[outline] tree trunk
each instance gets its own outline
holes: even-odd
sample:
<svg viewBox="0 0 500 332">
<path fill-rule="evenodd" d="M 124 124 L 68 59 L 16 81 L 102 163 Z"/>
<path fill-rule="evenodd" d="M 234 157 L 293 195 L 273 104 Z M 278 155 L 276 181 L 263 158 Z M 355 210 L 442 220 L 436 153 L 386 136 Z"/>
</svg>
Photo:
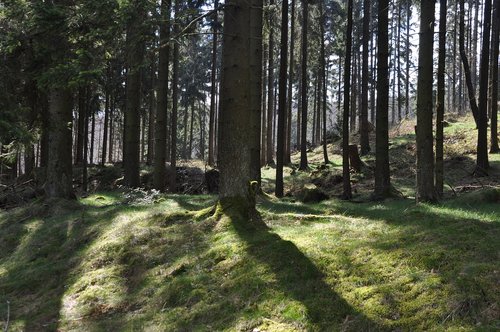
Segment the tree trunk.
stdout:
<svg viewBox="0 0 500 332">
<path fill-rule="evenodd" d="M 460 17 L 459 40 L 459 49 L 462 61 L 468 93 L 471 110 L 477 127 L 479 126 L 478 121 L 478 116 L 479 110 L 476 101 L 475 93 L 475 89 L 472 80 L 471 73 L 466 53 L 465 52 L 465 27 L 464 19 L 465 13 L 464 4 L 464 0 L 460 0 Z"/>
<path fill-rule="evenodd" d="M 261 67 L 260 48 L 262 21 L 262 0 L 241 1 L 229 0 L 224 8 L 223 66 L 222 80 L 221 84 L 222 100 L 219 118 L 219 141 L 225 143 L 219 145 L 219 165 L 220 169 L 219 202 L 223 212 L 228 214 L 246 219 L 252 216 L 255 210 L 255 187 L 252 176 L 252 170 L 259 158 L 258 150 L 254 151 L 259 119 L 256 110 L 252 108 L 260 104 L 260 85 L 261 81 L 257 73 Z"/>
<path fill-rule="evenodd" d="M 350 83 L 351 79 L 350 75 L 351 65 L 352 44 L 353 6 L 353 0 L 348 0 L 347 22 L 346 41 L 345 63 L 344 70 L 344 103 L 343 120 L 342 143 L 342 155 L 343 177 L 343 193 L 342 198 L 348 200 L 352 198 L 352 193 L 350 179 L 349 147 L 349 119 L 350 109 L 349 111 L 350 103 Z"/>
<path fill-rule="evenodd" d="M 110 95 L 109 82 L 110 78 L 109 71 L 110 73 L 109 66 L 107 70 L 107 75 L 104 88 L 105 90 L 105 107 L 103 135 L 102 148 L 102 152 L 100 164 L 104 166 L 106 162 L 107 151 L 108 137 L 108 132 L 110 117 Z"/>
<path fill-rule="evenodd" d="M 307 68 L 307 58 L 308 54 L 307 49 L 308 41 L 307 43 L 308 27 L 308 0 L 302 0 L 303 13 L 302 32 L 302 45 L 301 50 L 302 54 L 301 65 L 301 113 L 301 136 L 300 147 L 301 153 L 299 169 L 302 170 L 308 170 L 307 151 L 307 124 L 308 102 L 308 97 L 307 95 L 308 91 Z"/>
<path fill-rule="evenodd" d="M 370 36 L 369 26 L 370 22 L 370 0 L 364 0 L 363 7 L 363 40 L 362 63 L 362 99 L 360 117 L 360 135 L 361 155 L 365 155 L 370 152 L 368 120 L 368 84 L 369 80 L 368 59 L 368 43 Z"/>
<path fill-rule="evenodd" d="M 267 122 L 266 155 L 266 163 L 270 165 L 274 165 L 273 125 L 274 119 L 274 50 L 274 8 L 274 0 L 269 1 L 270 10 L 268 11 L 269 37 L 269 44 L 268 71 L 268 85 L 267 92 L 268 96 L 267 101 L 268 101 L 267 108 Z"/>
<path fill-rule="evenodd" d="M 420 28 L 418 70 L 417 97 L 417 130 L 416 134 L 417 160 L 417 202 L 432 202 L 436 201 L 436 197 L 434 185 L 434 163 L 433 140 L 432 122 L 433 116 L 433 100 L 432 96 L 433 72 L 433 49 L 434 17 L 435 7 L 434 0 L 421 0 L 421 13 Z"/>
<path fill-rule="evenodd" d="M 208 164 L 213 167 L 215 164 L 214 154 L 215 138 L 215 108 L 216 86 L 217 53 L 217 46 L 218 38 L 217 34 L 218 18 L 218 12 L 213 13 L 212 29 L 212 33 L 213 37 L 212 44 L 212 52 L 211 75 L 210 102 L 209 125 L 208 153 Z M 214 9 L 218 9 L 218 0 L 215 0 L 214 5 Z"/>
<path fill-rule="evenodd" d="M 288 95 L 287 112 L 287 123 L 285 151 L 284 164 L 291 164 L 291 147 L 292 125 L 292 116 L 293 94 L 294 72 L 294 58 L 295 36 L 295 0 L 291 0 L 291 5 L 290 44 L 289 71 Z"/>
<path fill-rule="evenodd" d="M 288 0 L 282 0 L 282 9 L 281 32 L 280 55 L 279 93 L 278 108 L 277 144 L 277 158 L 275 194 L 278 197 L 283 197 L 284 192 L 283 183 L 283 169 L 285 149 L 285 136 L 286 114 L 287 72 L 288 22 Z"/>
<path fill-rule="evenodd" d="M 491 133 L 490 137 L 491 141 L 490 150 L 491 153 L 496 153 L 500 152 L 500 149 L 498 141 L 498 80 L 499 52 L 500 8 L 500 0 L 494 0 L 493 20 L 492 35 L 492 48 L 491 71 L 492 69 L 491 78 Z"/>
<path fill-rule="evenodd" d="M 491 4 L 492 0 L 484 0 L 484 10 L 483 35 L 481 51 L 479 83 L 479 96 L 478 119 L 478 126 L 477 153 L 475 174 L 479 176 L 483 176 L 488 174 L 489 165 L 488 154 L 488 141 L 487 137 L 488 125 L 488 101 L 488 72 L 490 49 L 491 10 Z"/>
<path fill-rule="evenodd" d="M 168 187 L 171 192 L 176 192 L 176 170 L 177 148 L 177 124 L 178 102 L 178 92 L 179 50 L 179 43 L 174 43 L 173 56 L 172 91 L 172 109 L 170 133 L 171 133 L 170 146 L 170 161 L 171 171 L 168 180 Z M 174 11 L 174 36 L 177 36 L 179 29 L 178 19 L 180 6 L 180 0 L 175 0 Z"/>
<path fill-rule="evenodd" d="M 124 134 L 124 153 L 123 157 L 124 171 L 124 184 L 129 187 L 139 187 L 140 183 L 139 171 L 140 123 L 141 87 L 141 77 L 140 73 L 144 55 L 144 43 L 142 39 L 141 28 L 146 15 L 145 4 L 141 1 L 135 0 L 132 5 L 132 16 L 128 25 L 127 34 L 127 58 L 128 66 L 126 90 L 127 96 L 125 115 Z"/>
<path fill-rule="evenodd" d="M 85 110 L 86 92 L 85 87 L 81 86 L 78 90 L 78 112 L 77 133 L 76 137 L 77 139 L 76 146 L 75 161 L 75 165 L 81 165 L 83 162 L 84 137 L 85 115 Z"/>
<path fill-rule="evenodd" d="M 169 22 L 171 7 L 171 0 L 162 0 L 161 5 L 161 13 L 162 21 L 160 27 L 160 44 L 158 70 L 157 87 L 157 99 L 155 129 L 154 160 L 153 183 L 154 188 L 161 191 L 165 191 L 165 184 L 166 168 L 165 168 L 167 148 L 167 128 L 168 106 L 168 85 L 169 73 L 170 45 L 169 41 L 170 35 L 170 22 Z"/>
<path fill-rule="evenodd" d="M 373 196 L 374 200 L 382 200 L 390 196 L 391 191 L 389 162 L 388 121 L 389 87 L 389 74 L 388 57 L 389 53 L 388 32 L 388 14 L 389 0 L 380 0 L 378 6 L 378 44 L 377 89 L 376 120 L 376 157 L 375 180 L 375 190 Z"/>
<path fill-rule="evenodd" d="M 320 54 L 321 77 L 322 85 L 322 99 L 321 103 L 322 111 L 322 120 L 323 138 L 322 142 L 323 146 L 323 153 L 324 161 L 325 165 L 329 163 L 327 147 L 327 74 L 325 48 L 325 14 L 322 1 L 320 4 L 320 33 L 321 37 Z"/>
<path fill-rule="evenodd" d="M 447 0 L 440 0 L 440 12 L 439 35 L 439 47 L 437 80 L 437 88 L 436 125 L 436 148 L 435 171 L 435 187 L 438 198 L 443 196 L 443 185 L 444 181 L 443 176 L 444 171 L 443 162 L 443 131 L 444 111 L 445 89 L 445 76 L 446 34 L 446 24 Z"/>
<path fill-rule="evenodd" d="M 50 198 L 75 198 L 72 187 L 72 136 L 71 129 L 67 124 L 71 122 L 72 116 L 72 98 L 71 93 L 68 89 L 52 87 L 50 91 L 49 98 L 49 102 L 48 121 L 49 125 L 48 138 L 48 152 L 46 178 L 44 188 L 46 196 Z"/>
</svg>

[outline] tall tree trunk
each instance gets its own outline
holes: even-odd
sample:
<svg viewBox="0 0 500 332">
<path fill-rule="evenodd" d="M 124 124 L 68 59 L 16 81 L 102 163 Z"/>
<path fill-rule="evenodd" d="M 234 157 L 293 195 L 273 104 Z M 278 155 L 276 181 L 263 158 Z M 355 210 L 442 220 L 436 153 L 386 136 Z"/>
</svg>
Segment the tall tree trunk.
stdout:
<svg viewBox="0 0 500 332">
<path fill-rule="evenodd" d="M 283 183 L 283 171 L 285 143 L 286 108 L 287 104 L 286 102 L 287 96 L 286 97 L 287 89 L 287 66 L 288 20 L 288 0 L 282 0 L 281 38 L 280 49 L 280 63 L 279 86 L 278 116 L 277 137 L 277 158 L 275 195 L 278 197 L 283 197 L 284 192 Z"/>
<path fill-rule="evenodd" d="M 212 29 L 212 33 L 213 37 L 212 42 L 212 52 L 211 75 L 210 101 L 209 126 L 208 153 L 208 163 L 211 167 L 215 165 L 214 153 L 215 139 L 215 108 L 216 86 L 217 55 L 217 48 L 218 38 L 217 34 L 218 20 L 218 12 L 213 13 Z M 215 0 L 214 5 L 214 9 L 218 9 L 218 0 Z"/>
<path fill-rule="evenodd" d="M 225 213 L 231 213 L 233 217 L 247 219 L 255 213 L 255 185 L 252 176 L 252 170 L 259 158 L 258 149 L 253 151 L 259 133 L 257 111 L 251 108 L 260 104 L 260 91 L 260 79 L 257 73 L 261 67 L 260 58 L 260 44 L 251 39 L 261 40 L 262 14 L 262 0 L 241 1 L 229 0 L 226 4 L 224 11 L 223 64 L 223 69 L 221 86 L 222 90 L 222 100 L 219 118 L 219 141 L 225 143 L 219 145 L 220 188 L 219 193 L 219 203 Z"/>
<path fill-rule="evenodd" d="M 388 58 L 389 54 L 388 27 L 388 14 L 389 0 L 380 0 L 378 6 L 378 39 L 377 82 L 376 127 L 376 156 L 375 179 L 375 188 L 373 196 L 374 200 L 381 200 L 391 195 L 390 173 L 389 163 L 388 120 L 389 88 L 389 71 Z"/>
<path fill-rule="evenodd" d="M 362 99 L 360 117 L 360 135 L 361 155 L 365 155 L 370 152 L 368 120 L 368 84 L 369 80 L 368 59 L 368 43 L 370 36 L 369 26 L 370 24 L 370 7 L 371 5 L 370 0 L 364 0 L 363 7 L 363 40 L 362 63 Z"/>
<path fill-rule="evenodd" d="M 96 108 L 95 101 L 94 97 L 93 97 L 90 102 L 90 110 L 89 110 L 92 115 L 91 124 L 90 153 L 90 165 L 94 165 L 94 158 L 95 138 L 95 116 Z"/>
<path fill-rule="evenodd" d="M 268 52 L 269 56 L 268 61 L 268 77 L 267 75 L 268 82 L 267 95 L 268 93 L 267 116 L 267 123 L 266 156 L 266 163 L 270 165 L 274 165 L 274 154 L 273 133 L 274 111 L 275 113 L 274 100 L 274 0 L 269 1 L 270 10 L 268 11 L 269 37 L 269 48 Z"/>
<path fill-rule="evenodd" d="M 322 142 L 323 146 L 323 154 L 325 166 L 329 163 L 327 147 L 327 75 L 325 47 L 325 14 L 322 1 L 320 4 L 320 33 L 321 37 L 320 52 L 321 81 L 322 83 L 322 98 L 321 102 L 322 114 L 322 120 L 323 138 Z"/>
<path fill-rule="evenodd" d="M 261 156 L 261 166 L 265 166 L 267 163 L 267 107 L 267 95 L 266 91 L 267 85 L 267 76 L 266 65 L 268 62 L 268 50 L 267 43 L 263 42 L 263 53 L 262 76 L 262 83 L 261 87 L 262 99 L 262 106 L 261 129 L 261 138 L 260 142 L 261 150 L 260 152 Z"/>
<path fill-rule="evenodd" d="M 46 180 L 44 187 L 46 196 L 52 198 L 75 198 L 72 186 L 72 150 L 72 136 L 71 129 L 67 124 L 71 122 L 72 114 L 72 99 L 71 92 L 65 88 L 58 88 L 52 87 L 49 93 L 48 128 L 48 152 L 46 176 Z"/>
<path fill-rule="evenodd" d="M 106 79 L 104 88 L 105 96 L 105 109 L 103 129 L 102 152 L 100 164 L 104 166 L 106 162 L 107 152 L 108 136 L 108 132 L 110 117 L 110 86 L 109 88 L 110 73 L 109 66 L 108 66 Z"/>
<path fill-rule="evenodd" d="M 170 45 L 169 41 L 170 35 L 170 22 L 171 0 L 162 0 L 161 5 L 161 13 L 162 21 L 160 27 L 160 44 L 158 70 L 157 87 L 157 99 L 155 129 L 154 160 L 153 183 L 154 188 L 161 191 L 165 191 L 165 180 L 166 170 L 165 166 L 167 155 L 167 128 L 168 106 L 168 86 L 170 58 Z"/>
<path fill-rule="evenodd" d="M 170 126 L 171 124 L 170 157 L 171 174 L 169 174 L 168 185 L 170 192 L 176 192 L 176 170 L 177 148 L 177 124 L 178 102 L 178 94 L 179 50 L 179 44 L 174 42 L 173 57 L 172 90 L 172 112 Z M 175 0 L 174 11 L 174 36 L 177 36 L 179 31 L 179 23 L 178 21 L 180 5 L 180 0 Z"/>
<path fill-rule="evenodd" d="M 344 102 L 343 121 L 342 144 L 342 155 L 343 177 L 343 193 L 342 198 L 348 200 L 352 198 L 352 193 L 350 179 L 349 150 L 349 137 L 350 91 L 351 78 L 350 77 L 351 65 L 352 43 L 353 7 L 353 0 L 348 0 L 347 22 L 346 41 L 345 63 L 344 70 Z"/>
<path fill-rule="evenodd" d="M 500 149 L 498 141 L 498 80 L 499 52 L 500 8 L 500 0 L 494 0 L 493 20 L 491 48 L 492 48 L 491 71 L 491 133 L 490 138 L 491 142 L 490 149 L 491 154 L 500 152 Z"/>
<path fill-rule="evenodd" d="M 286 138 L 285 151 L 284 164 L 291 164 L 291 147 L 292 125 L 292 116 L 293 94 L 294 72 L 294 64 L 295 30 L 295 0 L 291 0 L 291 5 L 290 44 L 289 71 L 289 78 L 288 89 L 287 96 L 288 94 L 287 111 Z"/>
<path fill-rule="evenodd" d="M 78 90 L 78 111 L 77 134 L 76 148 L 75 159 L 75 165 L 82 165 L 83 161 L 84 137 L 85 116 L 85 112 L 86 108 L 85 106 L 86 98 L 86 92 L 85 87 L 81 86 Z"/>
<path fill-rule="evenodd" d="M 439 47 L 437 81 L 437 96 L 436 119 L 436 151 L 435 174 L 435 186 L 437 197 L 443 197 L 443 185 L 444 181 L 443 176 L 444 172 L 443 157 L 443 141 L 444 129 L 443 125 L 444 117 L 445 83 L 445 75 L 446 47 L 446 24 L 447 0 L 440 0 L 440 12 L 439 35 Z"/>
<path fill-rule="evenodd" d="M 141 77 L 140 73 L 144 55 L 144 43 L 141 31 L 142 25 L 146 15 L 145 4 L 141 1 L 135 0 L 132 5 L 132 16 L 128 25 L 127 34 L 127 58 L 128 66 L 126 90 L 127 90 L 127 98 L 125 114 L 124 135 L 124 154 L 123 158 L 124 170 L 124 184 L 129 187 L 137 187 L 140 185 L 139 168 L 140 124 L 140 109 Z"/>
<path fill-rule="evenodd" d="M 488 125 L 488 76 L 490 48 L 491 13 L 491 6 L 492 0 L 484 0 L 484 14 L 483 31 L 480 64 L 479 87 L 478 127 L 477 152 L 475 174 L 479 176 L 483 176 L 488 174 L 489 165 L 488 154 L 488 141 L 487 137 Z"/>
<path fill-rule="evenodd" d="M 301 64 L 301 113 L 301 138 L 300 145 L 301 155 L 299 169 L 302 170 L 308 170 L 307 151 L 307 124 L 308 102 L 308 97 L 307 95 L 308 91 L 307 68 L 307 58 L 308 54 L 307 49 L 308 41 L 307 43 L 308 27 L 308 0 L 302 0 L 303 13 L 302 14 L 303 18 L 302 25 L 302 44 L 301 51 L 302 55 Z"/>
<path fill-rule="evenodd" d="M 434 0 L 421 0 L 421 13 L 420 28 L 418 69 L 417 98 L 417 128 L 416 132 L 417 162 L 417 202 L 431 202 L 436 201 L 436 197 L 434 183 L 434 163 L 433 140 L 432 122 L 433 116 L 433 100 L 432 95 L 433 73 L 433 49 L 434 19 L 435 7 Z"/>
<path fill-rule="evenodd" d="M 405 86 L 405 117 L 408 118 L 410 113 L 410 93 L 409 95 L 410 89 L 410 38 L 411 6 L 412 0 L 407 0 L 406 25 L 406 58 L 405 60 L 406 64 L 405 77 L 406 75 Z"/>
<path fill-rule="evenodd" d="M 148 121 L 147 150 L 147 154 L 146 165 L 152 165 L 154 157 L 154 145 L 156 109 L 156 97 L 154 92 L 156 89 L 157 80 L 156 77 L 156 61 L 153 55 L 151 61 L 150 76 L 151 74 L 150 83 L 149 100 Z"/>
<path fill-rule="evenodd" d="M 190 126 L 189 145 L 189 147 L 187 153 L 187 159 L 191 159 L 192 157 L 193 136 L 194 123 L 195 113 L 195 103 L 193 98 L 191 107 Z"/>
<path fill-rule="evenodd" d="M 108 162 L 111 163 L 113 162 L 114 144 L 114 120 L 115 100 L 113 94 L 111 94 L 110 111 L 109 118 L 109 129 L 110 127 L 109 134 L 109 145 L 108 158 Z"/>
</svg>

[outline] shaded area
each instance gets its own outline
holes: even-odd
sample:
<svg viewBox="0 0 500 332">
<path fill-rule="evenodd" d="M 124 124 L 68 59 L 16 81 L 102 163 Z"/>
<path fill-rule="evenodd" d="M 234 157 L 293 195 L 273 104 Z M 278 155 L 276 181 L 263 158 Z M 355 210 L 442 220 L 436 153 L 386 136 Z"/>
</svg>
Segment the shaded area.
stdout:
<svg viewBox="0 0 500 332">
<path fill-rule="evenodd" d="M 248 254 L 267 266 L 276 276 L 276 285 L 294 299 L 302 303 L 307 308 L 307 317 L 310 325 L 307 329 L 334 330 L 351 330 L 362 331 L 379 330 L 383 328 L 352 307 L 343 299 L 323 280 L 324 276 L 320 270 L 292 242 L 284 240 L 268 228 L 263 221 L 258 218 L 252 221 L 245 220 L 233 209 L 228 209 L 226 213 L 239 237 L 248 245 L 247 250 Z"/>
</svg>

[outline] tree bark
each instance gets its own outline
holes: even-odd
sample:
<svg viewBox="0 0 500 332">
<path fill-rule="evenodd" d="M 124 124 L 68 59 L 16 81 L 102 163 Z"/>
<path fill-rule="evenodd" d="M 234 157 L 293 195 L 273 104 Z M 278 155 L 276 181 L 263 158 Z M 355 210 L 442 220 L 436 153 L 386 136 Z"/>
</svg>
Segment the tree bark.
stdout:
<svg viewBox="0 0 500 332">
<path fill-rule="evenodd" d="M 349 146 L 349 119 L 350 109 L 349 111 L 350 103 L 350 79 L 352 43 L 352 30 L 353 0 L 348 0 L 347 20 L 346 43 L 344 74 L 344 107 L 342 123 L 343 123 L 342 140 L 342 155 L 343 177 L 343 193 L 342 198 L 348 200 L 352 198 L 352 192 L 350 180 Z"/>
<path fill-rule="evenodd" d="M 307 43 L 308 17 L 308 0 L 302 0 L 303 13 L 302 30 L 302 45 L 301 50 L 302 54 L 301 65 L 301 125 L 301 133 L 300 148 L 301 154 L 300 161 L 299 170 L 308 170 L 307 151 L 307 124 L 308 102 L 308 97 L 307 95 L 308 91 L 307 68 L 307 58 L 308 54 L 307 49 L 308 41 Z"/>
<path fill-rule="evenodd" d="M 362 63 L 362 99 L 360 117 L 360 135 L 361 155 L 365 155 L 370 152 L 368 120 L 368 84 L 369 80 L 368 65 L 368 43 L 370 36 L 369 26 L 370 22 L 370 7 L 371 5 L 370 0 L 364 0 L 363 7 L 363 40 Z"/>
<path fill-rule="evenodd" d="M 375 190 L 373 196 L 374 200 L 382 200 L 390 196 L 391 190 L 389 161 L 388 122 L 389 86 L 389 74 L 388 57 L 389 53 L 388 34 L 388 14 L 389 0 L 380 0 L 378 6 L 378 39 L 377 80 L 376 126 L 376 156 L 375 179 Z"/>
<path fill-rule="evenodd" d="M 490 149 L 491 154 L 500 152 L 500 149 L 498 141 L 498 81 L 499 51 L 500 9 L 500 0 L 494 0 L 493 20 L 492 35 L 492 48 L 491 71 L 492 69 L 491 78 L 491 133 L 490 138 L 491 142 Z"/>
<path fill-rule="evenodd" d="M 128 24 L 127 35 L 127 58 L 128 66 L 126 90 L 127 90 L 127 97 L 125 114 L 124 135 L 124 153 L 123 157 L 124 171 L 124 184 L 129 187 L 140 187 L 139 169 L 140 145 L 140 115 L 141 93 L 141 77 L 140 73 L 144 55 L 144 44 L 143 37 L 141 33 L 141 27 L 145 18 L 146 14 L 145 4 L 141 1 L 135 0 L 132 5 L 132 16 Z"/>
<path fill-rule="evenodd" d="M 277 158 L 275 195 L 278 197 L 283 197 L 283 169 L 285 149 L 285 123 L 287 100 L 287 73 L 288 23 L 288 0 L 282 0 L 281 36 L 280 49 L 280 63 L 279 86 L 278 115 L 277 138 Z"/>
<path fill-rule="evenodd" d="M 435 171 L 435 187 L 438 198 L 443 196 L 444 171 L 443 158 L 443 144 L 444 126 L 443 128 L 444 114 L 445 88 L 445 75 L 446 47 L 446 24 L 447 0 L 440 0 L 440 11 L 439 34 L 439 53 L 438 57 L 437 88 L 436 124 L 436 148 Z"/>
<path fill-rule="evenodd" d="M 208 151 L 208 164 L 213 167 L 215 164 L 214 152 L 215 142 L 215 108 L 216 86 L 217 53 L 217 48 L 218 38 L 217 34 L 218 22 L 218 12 L 215 12 L 213 17 L 212 26 L 212 34 L 213 38 L 212 43 L 212 52 L 211 75 L 210 102 L 209 121 L 209 128 Z M 214 9 L 218 9 L 218 0 L 215 0 L 214 5 Z"/>
<path fill-rule="evenodd" d="M 491 6 L 492 0 L 484 0 L 484 10 L 483 35 L 481 51 L 479 83 L 479 96 L 478 119 L 478 132 L 477 147 L 476 168 L 474 173 L 478 176 L 483 176 L 488 174 L 489 165 L 488 154 L 488 141 L 487 137 L 488 125 L 488 101 L 488 78 L 490 47 L 491 14 Z"/>
<path fill-rule="evenodd" d="M 273 127 L 275 107 L 274 100 L 274 19 L 273 15 L 274 11 L 274 0 L 270 0 L 269 3 L 270 9 L 268 12 L 269 35 L 268 64 L 268 74 L 267 78 L 268 82 L 267 95 L 268 93 L 267 102 L 267 117 L 266 160 L 266 164 L 274 165 L 274 155 L 273 132 Z"/>
<path fill-rule="evenodd" d="M 172 91 L 172 111 L 170 124 L 171 128 L 170 133 L 171 133 L 170 146 L 170 161 L 171 171 L 168 178 L 168 187 L 171 192 L 176 192 L 176 176 L 177 142 L 177 126 L 178 104 L 178 92 L 179 50 L 179 44 L 174 42 L 173 56 Z M 179 29 L 179 24 L 178 20 L 180 5 L 180 0 L 175 0 L 174 11 L 174 36 L 177 36 Z"/>
<path fill-rule="evenodd" d="M 262 21 L 262 0 L 241 1 L 229 0 L 226 4 L 224 11 L 224 30 L 222 59 L 223 63 L 223 69 L 221 85 L 221 94 L 222 100 L 219 118 L 219 141 L 225 143 L 219 145 L 219 164 L 220 172 L 219 203 L 227 214 L 229 209 L 246 219 L 255 211 L 255 189 L 252 181 L 256 181 L 252 176 L 252 169 L 258 160 L 258 148 L 255 152 L 255 138 L 259 136 L 257 110 L 252 108 L 260 104 L 260 88 L 261 81 L 257 73 L 261 67 L 260 49 Z"/>
<path fill-rule="evenodd" d="M 416 134 L 417 160 L 417 202 L 432 202 L 436 201 L 436 197 L 434 183 L 434 163 L 433 140 L 432 124 L 433 114 L 432 95 L 433 73 L 433 47 L 434 19 L 435 7 L 434 0 L 421 0 L 421 11 L 420 28 L 418 69 L 417 96 L 417 130 Z"/>
</svg>

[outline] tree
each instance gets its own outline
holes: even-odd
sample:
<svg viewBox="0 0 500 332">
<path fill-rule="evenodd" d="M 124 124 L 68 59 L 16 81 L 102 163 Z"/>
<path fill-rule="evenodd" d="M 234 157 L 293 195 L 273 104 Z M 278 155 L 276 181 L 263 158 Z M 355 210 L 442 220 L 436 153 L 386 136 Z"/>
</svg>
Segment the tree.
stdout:
<svg viewBox="0 0 500 332">
<path fill-rule="evenodd" d="M 360 133 L 361 155 L 365 155 L 370 152 L 368 120 L 368 83 L 369 79 L 368 64 L 368 44 L 370 37 L 369 24 L 370 26 L 370 0 L 364 0 L 363 7 L 363 40 L 362 63 L 362 99 L 360 117 Z"/>
<path fill-rule="evenodd" d="M 388 36 L 388 16 L 389 0 L 380 0 L 378 4 L 378 31 L 377 46 L 378 50 L 377 65 L 377 93 L 376 116 L 376 156 L 375 179 L 375 188 L 373 196 L 374 200 L 381 200 L 387 198 L 391 192 L 389 160 L 388 121 L 389 87 L 389 72 L 388 57 L 389 53 Z"/>
<path fill-rule="evenodd" d="M 275 193 L 277 197 L 283 197 L 283 168 L 285 153 L 285 135 L 287 96 L 287 52 L 288 44 L 287 46 L 288 38 L 288 0 L 283 0 L 282 5 L 281 37 L 280 48 L 280 63 L 279 86 L 278 116 L 277 137 L 277 155 L 276 180 Z"/>
<path fill-rule="evenodd" d="M 126 87 L 127 91 L 127 96 L 124 131 L 124 153 L 123 157 L 124 167 L 124 182 L 126 186 L 133 187 L 138 187 L 140 183 L 139 171 L 140 119 L 141 93 L 141 67 L 144 56 L 144 42 L 142 32 L 142 26 L 146 16 L 146 10 L 144 1 L 138 0 L 133 0 L 129 5 L 129 15 L 127 26 L 127 62 L 128 66 Z"/>
<path fill-rule="evenodd" d="M 171 0 L 162 0 L 161 5 L 160 36 L 160 42 L 157 91 L 157 104 L 155 138 L 155 143 L 153 184 L 156 189 L 163 191 L 165 188 L 165 172 L 167 136 L 167 125 L 168 111 L 167 107 L 168 101 L 168 85 L 170 57 L 170 45 L 169 41 L 170 33 L 170 22 Z"/>
<path fill-rule="evenodd" d="M 488 142 L 487 138 L 488 120 L 487 102 L 488 88 L 488 72 L 490 49 L 491 10 L 491 0 L 485 0 L 484 7 L 483 37 L 482 42 L 480 63 L 479 84 L 479 97 L 478 118 L 477 127 L 478 133 L 476 163 L 476 168 L 474 173 L 478 176 L 483 176 L 488 174 L 489 165 L 488 154 Z"/>
<path fill-rule="evenodd" d="M 168 187 L 171 192 L 176 192 L 176 170 L 177 148 L 177 135 L 178 101 L 179 90 L 178 86 L 179 76 L 179 42 L 174 42 L 173 56 L 172 91 L 172 111 L 170 125 L 171 130 L 170 149 L 170 163 L 171 171 L 168 178 Z M 179 24 L 178 20 L 180 7 L 179 0 L 175 0 L 174 11 L 174 36 L 178 38 L 179 30 Z"/>
<path fill-rule="evenodd" d="M 70 54 L 70 47 L 67 38 L 67 13 L 68 5 L 67 1 L 60 0 L 44 5 L 43 14 L 49 23 L 45 48 L 51 52 L 51 61 L 46 69 L 48 82 L 47 86 L 49 99 L 48 116 L 48 153 L 46 175 L 46 181 L 44 185 L 45 195 L 50 198 L 74 198 L 72 183 L 72 133 L 71 129 L 73 104 L 71 91 L 68 85 L 74 71 L 66 65 L 67 58 Z"/>
<path fill-rule="evenodd" d="M 218 38 L 217 34 L 218 24 L 218 0 L 215 0 L 214 5 L 216 11 L 213 15 L 212 30 L 213 37 L 212 44 L 212 51 L 211 74 L 210 103 L 209 124 L 208 156 L 208 164 L 213 167 L 215 163 L 214 153 L 215 141 L 215 109 L 216 89 L 217 53 L 217 48 Z"/>
<path fill-rule="evenodd" d="M 343 127 L 342 132 L 342 154 L 343 176 L 343 193 L 342 198 L 347 200 L 352 198 L 352 193 L 350 181 L 349 149 L 349 136 L 350 92 L 350 83 L 351 79 L 350 74 L 351 68 L 352 38 L 352 30 L 353 2 L 352 0 L 348 0 L 347 19 L 346 42 L 345 62 L 344 71 L 344 108 L 342 122 Z"/>
<path fill-rule="evenodd" d="M 301 110 L 300 149 L 301 153 L 299 170 L 308 170 L 307 151 L 307 124 L 308 102 L 308 97 L 307 60 L 307 54 L 308 56 L 307 47 L 308 44 L 307 40 L 308 20 L 308 0 L 302 0 L 303 13 L 302 14 L 302 44 L 301 51 L 302 55 L 301 62 Z"/>
<path fill-rule="evenodd" d="M 435 7 L 434 0 L 421 0 L 421 7 L 420 31 L 419 46 L 419 55 L 418 62 L 419 66 L 417 88 L 417 125 L 416 129 L 417 155 L 417 201 L 426 202 L 431 202 L 436 201 L 434 182 L 434 161 L 433 142 L 432 121 L 433 115 L 432 94 L 433 72 L 433 49 L 434 17 Z"/>
<path fill-rule="evenodd" d="M 441 198 L 443 194 L 443 181 L 444 183 L 443 175 L 444 171 L 443 162 L 443 131 L 445 92 L 445 75 L 446 37 L 446 24 L 447 0 L 440 0 L 440 7 L 439 38 L 438 72 L 437 74 L 438 78 L 436 116 L 436 148 L 435 171 L 435 184 L 436 194 Z"/>
<path fill-rule="evenodd" d="M 267 94 L 268 94 L 267 101 L 267 123 L 266 127 L 267 131 L 266 136 L 266 164 L 274 165 L 274 161 L 273 158 L 274 154 L 273 133 L 273 126 L 275 109 L 274 94 L 274 32 L 274 0 L 269 0 L 269 6 L 270 8 L 268 12 L 269 39 L 268 44 L 268 73 L 267 77 L 268 81 Z"/>
<path fill-rule="evenodd" d="M 261 82 L 254 72 L 258 72 L 261 67 L 260 58 L 261 48 L 260 44 L 253 41 L 261 41 L 262 35 L 262 0 L 243 1 L 239 0 L 229 0 L 224 7 L 224 29 L 222 61 L 223 61 L 221 88 L 222 100 L 219 119 L 219 141 L 224 143 L 219 145 L 218 157 L 220 171 L 219 202 L 223 209 L 230 208 L 245 218 L 250 216 L 255 209 L 256 180 L 252 175 L 252 170 L 256 162 L 255 158 L 260 154 L 255 149 L 255 138 L 260 134 L 256 129 L 261 118 L 255 116 L 256 110 L 251 108 L 261 104 L 255 101 L 255 96 L 260 96 Z"/>
<path fill-rule="evenodd" d="M 493 20 L 491 44 L 491 50 L 492 54 L 491 61 L 491 133 L 490 138 L 491 142 L 490 151 L 492 153 L 496 153 L 500 152 L 500 149 L 498 141 L 498 82 L 499 51 L 500 11 L 500 0 L 494 0 Z"/>
</svg>

